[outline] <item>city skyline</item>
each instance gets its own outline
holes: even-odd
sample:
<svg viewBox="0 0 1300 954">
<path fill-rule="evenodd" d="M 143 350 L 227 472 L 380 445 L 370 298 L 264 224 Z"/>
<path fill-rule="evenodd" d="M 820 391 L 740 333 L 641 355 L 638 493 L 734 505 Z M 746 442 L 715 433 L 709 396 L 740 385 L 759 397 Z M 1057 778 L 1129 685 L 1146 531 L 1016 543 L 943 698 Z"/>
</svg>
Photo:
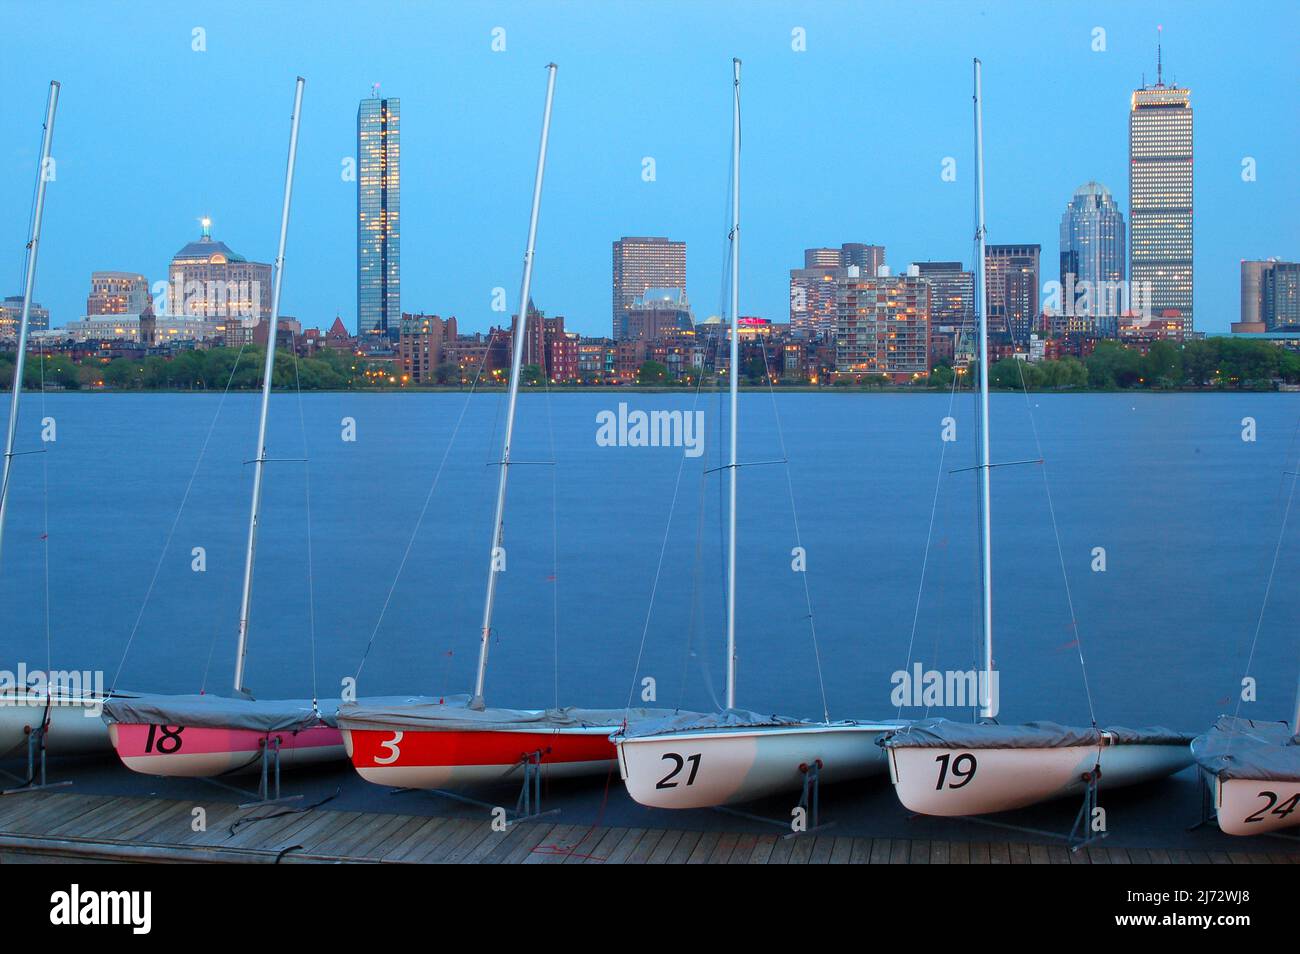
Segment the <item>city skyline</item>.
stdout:
<svg viewBox="0 0 1300 954">
<path fill-rule="evenodd" d="M 439 18 L 439 50 L 447 61 L 432 73 L 404 55 L 430 23 L 406 8 L 383 8 L 398 36 L 385 57 L 334 44 L 305 24 L 291 64 L 280 54 L 232 79 L 231 58 L 255 56 L 277 37 L 247 36 L 234 9 L 205 15 L 83 11 L 66 44 L 37 62 L 24 49 L 28 23 L 15 24 L 14 55 L 0 67 L 11 106 L 3 116 L 6 170 L 14 183 L 30 179 L 44 84 L 52 75 L 65 81 L 64 115 L 54 144 L 59 176 L 51 193 L 36 297 L 60 326 L 80 316 L 91 271 L 141 271 L 153 282 L 165 277 L 166 260 L 205 214 L 212 216 L 225 240 L 258 262 L 272 259 L 283 136 L 294 70 L 307 76 L 300 193 L 292 227 L 302 237 L 286 273 L 285 311 L 324 328 L 337 312 L 355 329 L 356 183 L 341 179 L 341 163 L 356 153 L 355 105 L 375 81 L 405 104 L 405 311 L 457 315 L 465 331 L 485 330 L 507 317 L 490 309 L 493 289 L 512 286 L 524 229 L 517 210 L 527 190 L 532 148 L 512 148 L 535 121 L 535 74 L 549 57 L 561 63 L 551 164 L 543 205 L 534 300 L 584 334 L 601 334 L 609 322 L 608 243 L 623 235 L 672 235 L 692 248 L 687 292 L 699 318 L 718 312 L 725 234 L 727 58 L 746 57 L 749 80 L 742 312 L 780 320 L 789 308 L 789 270 L 805 249 L 863 239 L 887 245 L 895 273 L 911 262 L 957 260 L 970 269 L 968 56 L 981 54 L 986 66 L 986 132 L 990 243 L 1040 245 L 1051 262 L 1061 208 L 1081 181 L 1104 181 L 1127 212 L 1126 117 L 1132 90 L 1155 79 L 1156 23 L 1164 23 L 1164 78 L 1192 87 L 1197 108 L 1196 330 L 1224 331 L 1238 318 L 1240 260 L 1296 257 L 1296 184 L 1281 172 L 1298 136 L 1290 124 L 1273 122 L 1253 91 L 1292 79 L 1296 70 L 1278 37 L 1204 17 L 1184 5 L 1077 15 L 1008 4 L 958 37 L 945 34 L 940 6 L 873 9 L 872 30 L 929 29 L 933 42 L 901 71 L 901 54 L 874 45 L 869 67 L 854 58 L 854 39 L 835 26 L 854 10 L 839 4 L 813 11 L 761 11 L 737 25 L 725 13 L 667 4 L 610 20 L 611 29 L 652 39 L 695 25 L 673 71 L 646 85 L 636 50 L 629 59 L 532 11 L 509 5 Z M 94 31 L 123 38 L 105 57 L 132 56 L 132 86 L 190 72 L 196 89 L 214 94 L 220 75 L 230 96 L 197 118 L 222 149 L 181 148 L 160 132 L 107 151 L 99 145 L 115 90 L 88 87 L 82 57 Z M 818 84 L 840 73 L 872 82 L 903 142 L 865 129 L 811 150 L 792 118 Z M 192 88 L 152 88 L 147 118 L 167 116 Z M 4 190 L 0 203 L 9 221 L 26 221 L 30 196 L 25 185 Z M 12 239 L 0 260 L 11 295 L 21 270 L 21 244 Z M 1043 38 L 1028 49 L 1002 35 L 1012 19 Z M 492 53 L 490 30 L 500 22 L 508 30 L 507 52 Z M 192 30 L 205 19 L 206 51 L 192 51 Z M 793 27 L 806 29 L 807 51 L 792 50 Z M 941 179 L 944 159 L 955 159 L 955 182 Z M 1092 51 L 1096 26 L 1105 29 L 1106 50 Z M 1242 180 L 1247 156 L 1257 163 L 1257 180 Z M 136 57 L 143 47 L 158 51 L 157 63 Z"/>
</svg>

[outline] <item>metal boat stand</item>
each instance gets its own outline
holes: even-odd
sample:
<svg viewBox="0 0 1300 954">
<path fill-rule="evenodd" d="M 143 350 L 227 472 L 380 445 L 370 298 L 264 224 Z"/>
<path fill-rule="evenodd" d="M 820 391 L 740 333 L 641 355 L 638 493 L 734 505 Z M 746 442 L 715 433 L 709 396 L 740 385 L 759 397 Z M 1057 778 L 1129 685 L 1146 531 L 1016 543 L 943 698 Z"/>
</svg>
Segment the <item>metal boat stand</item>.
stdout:
<svg viewBox="0 0 1300 954">
<path fill-rule="evenodd" d="M 518 764 L 523 768 L 523 780 L 514 810 L 504 809 L 507 826 L 548 816 L 560 814 L 561 809 L 541 810 L 541 763 L 545 750 L 538 750 L 521 757 Z M 427 790 L 407 788 L 392 789 L 390 795 L 418 791 L 427 791 L 431 794 L 494 811 L 502 807 L 493 803 L 470 797 L 453 791 L 438 789 Z"/>
<path fill-rule="evenodd" d="M 23 782 L 20 786 L 0 791 L 0 795 L 21 794 L 51 788 L 63 787 L 73 785 L 71 780 L 47 782 L 45 737 L 48 727 L 48 717 L 39 725 L 29 731 L 27 741 L 27 775 L 25 780 L 19 776 L 3 770 L 0 773 L 16 781 Z"/>
<path fill-rule="evenodd" d="M 1186 829 L 1188 831 L 1194 831 L 1211 823 L 1217 821 L 1217 814 L 1212 807 L 1212 796 L 1210 790 L 1210 781 L 1205 770 L 1198 767 L 1198 779 L 1202 782 L 1200 786 L 1202 794 L 1201 803 L 1201 815 L 1200 820 Z"/>
<path fill-rule="evenodd" d="M 260 777 L 257 792 L 251 792 L 238 786 L 228 784 L 213 778 L 200 778 L 200 781 L 243 796 L 255 796 L 255 800 L 237 804 L 240 809 L 293 804 L 302 800 L 302 794 L 283 796 L 281 792 L 281 779 L 280 756 L 281 737 L 277 735 L 260 740 Z"/>
<path fill-rule="evenodd" d="M 1100 771 L 1099 766 L 1082 777 L 1087 783 L 1081 807 L 1069 832 L 1061 833 L 974 816 L 963 816 L 954 820 L 1039 836 L 1065 842 L 1070 851 L 1074 852 L 1108 836 L 1108 832 L 1091 833 L 1089 826 L 1093 811 L 1098 807 L 1098 798 Z M 915 812 L 907 817 L 914 819 L 921 816 Z"/>
<path fill-rule="evenodd" d="M 804 829 L 787 831 L 782 837 L 788 839 L 807 834 L 811 834 L 833 827 L 836 822 L 820 823 L 820 772 L 824 765 L 819 759 L 810 764 L 800 764 L 799 769 L 803 776 L 802 794 L 795 808 L 805 809 L 810 825 Z M 742 811 L 725 806 L 715 806 L 715 811 L 786 829 L 791 827 L 789 820 L 772 818 Z"/>
</svg>

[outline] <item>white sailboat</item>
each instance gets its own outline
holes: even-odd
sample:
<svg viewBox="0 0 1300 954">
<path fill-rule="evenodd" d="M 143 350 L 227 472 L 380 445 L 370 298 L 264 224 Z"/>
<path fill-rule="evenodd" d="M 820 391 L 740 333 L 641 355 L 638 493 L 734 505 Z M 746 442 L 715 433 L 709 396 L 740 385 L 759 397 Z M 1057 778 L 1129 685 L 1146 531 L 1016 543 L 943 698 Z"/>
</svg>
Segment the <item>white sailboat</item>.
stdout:
<svg viewBox="0 0 1300 954">
<path fill-rule="evenodd" d="M 1192 751 L 1209 787 L 1220 829 L 1230 835 L 1249 835 L 1270 833 L 1300 825 L 1300 737 L 1295 722 L 1262 722 L 1231 716 L 1222 716 L 1208 732 L 1192 741 Z M 1298 697 L 1296 716 L 1300 719 L 1300 701 Z"/>
<path fill-rule="evenodd" d="M 1300 825 L 1300 685 L 1298 681 L 1292 723 L 1258 721 L 1241 717 L 1237 714 L 1222 716 L 1210 730 L 1193 741 L 1191 748 L 1211 798 L 1220 830 L 1230 835 L 1249 835 L 1275 832 Z M 1271 590 L 1291 508 L 1289 499 L 1278 537 L 1266 593 Z M 1267 594 L 1249 656 L 1252 663 L 1267 600 Z M 1293 500 L 1296 476 L 1293 472 L 1291 490 Z"/>
<path fill-rule="evenodd" d="M 53 673 L 45 673 L 28 685 L 0 685 L 0 758 L 26 755 L 34 761 L 43 753 L 54 755 L 81 755 L 110 751 L 108 732 L 99 717 L 103 699 L 91 687 L 75 686 Z M 46 189 L 60 83 L 50 81 L 30 237 L 27 247 L 25 277 L 3 463 L 3 476 L 0 480 L 0 542 L 4 532 L 15 451 L 33 292 L 41 235 Z"/>
<path fill-rule="evenodd" d="M 618 750 L 620 772 L 628 793 L 638 803 L 656 808 L 687 809 L 737 804 L 802 789 L 810 778 L 829 783 L 884 773 L 886 761 L 876 741 L 900 723 L 812 722 L 770 716 L 736 709 L 736 564 L 739 335 L 737 325 L 739 302 L 740 60 L 733 60 L 733 115 L 731 259 L 730 416 L 727 605 L 727 653 L 726 710 L 720 713 L 677 713 L 666 719 L 631 718 L 613 737 Z"/>
<path fill-rule="evenodd" d="M 566 778 L 605 774 L 612 769 L 616 753 L 608 735 L 625 719 L 626 710 L 598 710 L 569 707 L 549 709 L 510 709 L 485 705 L 486 675 L 498 574 L 504 571 L 504 527 L 507 485 L 526 333 L 527 314 L 557 66 L 548 64 L 548 79 L 517 318 L 514 329 L 505 427 L 499 465 L 496 505 L 489 555 L 489 567 L 474 695 L 439 698 L 418 696 L 361 700 L 341 706 L 337 715 L 350 759 L 361 778 L 377 784 L 404 788 L 443 789 L 511 781 L 530 784 L 544 778 Z"/>
<path fill-rule="evenodd" d="M 966 816 L 1012 810 L 1059 797 L 1161 779 L 1191 765 L 1190 736 L 1161 728 L 1143 729 L 1072 727 L 1046 722 L 1002 726 L 989 721 L 970 724 L 930 718 L 904 727 L 882 740 L 896 794 L 905 807 L 914 812 L 940 816 Z M 990 489 L 989 418 L 989 379 L 980 60 L 974 60 L 974 118 L 976 141 L 977 243 L 976 284 L 979 336 L 981 446 L 977 470 L 980 482 L 983 603 L 983 648 L 980 714 L 986 721 L 992 719 L 992 567 Z"/>
<path fill-rule="evenodd" d="M 136 772 L 161 776 L 206 777 L 261 770 L 264 778 L 280 769 L 344 758 L 342 739 L 330 713 L 321 711 L 316 700 L 255 700 L 244 686 L 256 548 L 267 454 L 266 439 L 287 236 L 304 80 L 299 76 L 296 82 L 277 257 L 275 261 L 271 309 L 264 366 L 247 547 L 244 570 L 234 680 L 234 696 L 149 694 L 130 698 L 114 695 L 105 702 L 103 716 L 116 752 L 126 766 Z"/>
</svg>

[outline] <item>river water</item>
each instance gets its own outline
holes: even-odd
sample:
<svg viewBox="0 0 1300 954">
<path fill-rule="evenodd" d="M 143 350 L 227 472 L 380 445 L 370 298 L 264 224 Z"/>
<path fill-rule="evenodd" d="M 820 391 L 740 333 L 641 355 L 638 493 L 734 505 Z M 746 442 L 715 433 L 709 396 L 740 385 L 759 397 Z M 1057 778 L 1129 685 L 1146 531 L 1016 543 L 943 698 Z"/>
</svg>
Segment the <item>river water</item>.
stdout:
<svg viewBox="0 0 1300 954">
<path fill-rule="evenodd" d="M 1288 719 L 1300 666 L 1300 514 L 1283 540 L 1269 600 L 1263 598 L 1296 461 L 1297 397 L 1288 394 L 1170 394 L 993 395 L 993 460 L 1043 460 L 993 472 L 995 655 L 1003 720 L 1089 720 L 1080 650 L 1099 722 L 1201 729 L 1234 704 L 1263 605 L 1253 669 L 1259 699 L 1244 710 L 1257 718 Z M 918 661 L 924 669 L 965 670 L 976 664 L 979 614 L 975 476 L 973 398 L 938 394 L 742 394 L 739 486 L 738 705 L 767 712 L 818 718 L 826 707 L 833 718 L 892 718 L 891 675 Z M 723 696 L 725 471 L 725 408 L 719 395 L 583 392 L 521 397 L 506 523 L 506 571 L 499 587 L 486 692 L 492 705 L 618 707 L 640 699 L 649 676 L 659 704 L 713 709 Z M 342 679 L 357 673 L 362 694 L 466 692 L 473 685 L 504 409 L 503 395 L 316 393 L 273 396 L 267 481 L 256 571 L 247 683 L 258 696 L 338 696 Z M 16 457 L 0 579 L 5 632 L 0 667 L 53 667 L 103 670 L 108 684 L 153 691 L 230 691 L 258 409 L 256 394 L 64 394 L 24 397 L 19 450 L 47 452 Z M 627 409 L 700 412 L 705 439 L 698 457 L 670 447 L 601 446 L 597 415 Z M 53 419 L 55 441 L 41 442 L 42 419 Z M 806 573 L 794 571 L 796 545 L 805 551 Z M 1243 440 L 1243 418 L 1253 418 L 1256 440 Z M 951 415 L 957 440 L 940 439 Z"/>
</svg>

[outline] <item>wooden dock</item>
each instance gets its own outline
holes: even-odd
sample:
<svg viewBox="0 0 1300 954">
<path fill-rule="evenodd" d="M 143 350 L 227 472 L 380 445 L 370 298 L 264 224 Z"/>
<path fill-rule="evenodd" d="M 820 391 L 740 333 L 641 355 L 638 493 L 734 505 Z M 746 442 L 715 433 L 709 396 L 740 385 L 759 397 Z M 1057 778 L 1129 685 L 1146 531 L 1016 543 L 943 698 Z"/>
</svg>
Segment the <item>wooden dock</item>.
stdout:
<svg viewBox="0 0 1300 954">
<path fill-rule="evenodd" d="M 434 817 L 314 808 L 302 811 L 273 806 L 244 809 L 218 801 L 203 806 L 200 826 L 195 802 L 149 797 L 119 797 L 51 790 L 0 797 L 0 862 L 293 863 L 353 863 L 698 864 L 868 863 L 957 864 L 1300 863 L 1300 849 L 1262 839 L 1243 841 L 1239 852 L 1089 847 L 1073 853 L 1064 846 L 1008 842 L 946 841 L 851 837 L 829 831 L 787 838 L 772 834 L 571 825 L 549 819 L 519 823 L 497 832 L 484 817 Z"/>
</svg>

